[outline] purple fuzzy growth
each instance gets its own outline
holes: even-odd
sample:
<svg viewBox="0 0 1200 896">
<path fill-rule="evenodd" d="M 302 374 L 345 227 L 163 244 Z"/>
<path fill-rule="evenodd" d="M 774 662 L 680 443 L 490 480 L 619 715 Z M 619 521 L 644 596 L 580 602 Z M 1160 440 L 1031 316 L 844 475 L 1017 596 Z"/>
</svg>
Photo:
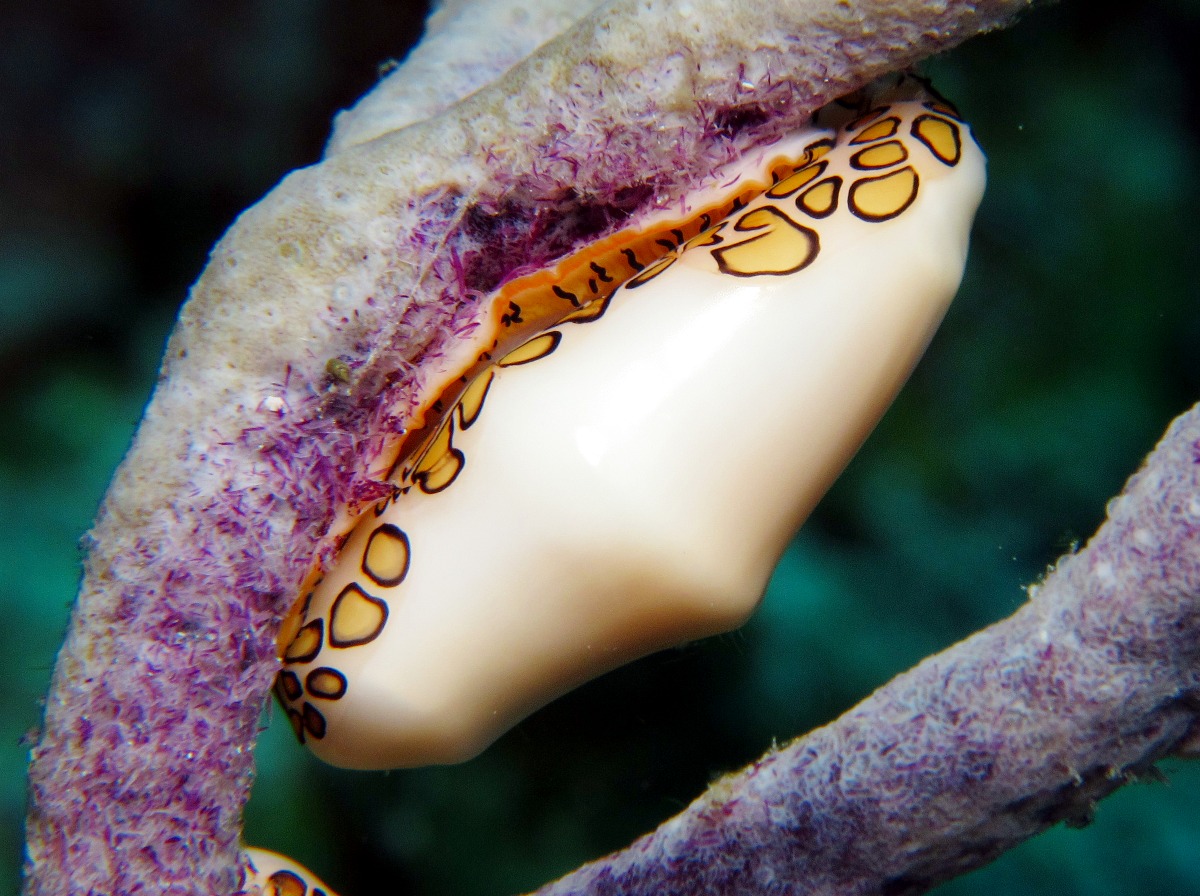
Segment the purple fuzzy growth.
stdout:
<svg viewBox="0 0 1200 896">
<path fill-rule="evenodd" d="M 1087 823 L 1095 801 L 1149 770 L 1154 761 L 1174 752 L 1193 752 L 1200 708 L 1200 410 L 1199 405 L 1176 421 L 1145 465 L 1110 506 L 1110 518 L 1082 551 L 1062 558 L 1020 611 L 900 676 L 842 717 L 718 782 L 689 808 L 631 846 L 541 889 L 538 896 L 794 893 L 895 896 L 925 892 L 939 882 L 984 864 L 1019 842 L 1058 822 Z"/>
<path fill-rule="evenodd" d="M 352 179 L 358 160 L 377 150 L 349 151 L 296 174 L 241 220 L 218 246 L 168 348 L 162 378 L 130 454 L 113 482 L 93 532 L 80 594 L 58 663 L 30 773 L 27 895 L 228 894 L 236 890 L 241 814 L 253 776 L 251 753 L 264 703 L 277 668 L 275 636 L 315 558 L 328 559 L 334 515 L 376 499 L 387 487 L 370 477 L 424 397 L 424 372 L 479 326 L 485 294 L 516 273 L 539 265 L 643 212 L 670 205 L 740 151 L 773 138 L 834 96 L 1012 18 L 1026 0 L 877 2 L 843 0 L 712 11 L 675 34 L 661 28 L 666 15 L 655 3 L 614 4 L 610 15 L 652 16 L 641 28 L 648 45 L 632 70 L 614 70 L 629 48 L 611 45 L 618 30 L 601 16 L 546 55 L 523 66 L 520 97 L 502 82 L 440 119 L 387 145 L 416 152 L 452 144 L 465 115 L 499 139 L 453 169 L 473 171 L 476 183 L 454 183 L 443 171 L 389 199 L 404 214 L 359 224 L 390 227 L 384 275 L 341 317 L 312 324 L 329 342 L 299 336 L 286 346 L 248 344 L 275 331 L 239 327 L 295 313 L 288 301 L 297 281 L 287 264 L 334 213 L 320 204 Z M 767 817 L 748 800 L 714 807 L 705 819 L 737 819 L 733 830 Z M 289 359 L 236 381 L 231 354 Z M 339 385 L 324 372 L 331 353 L 353 373 L 353 388 Z M 659 84 L 671 71 L 689 86 L 690 105 Z M 750 777 L 767 781 L 780 758 L 770 758 Z M 270 380 L 274 403 L 248 398 Z M 692 837 L 704 863 L 713 855 L 703 838 Z M 238 265 L 257 266 L 255 276 L 239 280 Z M 335 272 L 307 270 L 308 281 Z"/>
</svg>

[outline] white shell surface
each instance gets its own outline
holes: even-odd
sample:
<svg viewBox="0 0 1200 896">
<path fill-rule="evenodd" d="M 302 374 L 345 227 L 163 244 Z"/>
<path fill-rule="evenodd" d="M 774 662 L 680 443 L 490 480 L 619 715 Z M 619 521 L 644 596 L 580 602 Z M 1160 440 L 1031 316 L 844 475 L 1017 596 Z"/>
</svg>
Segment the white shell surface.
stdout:
<svg viewBox="0 0 1200 896">
<path fill-rule="evenodd" d="M 305 739 L 318 756 L 336 765 L 365 768 L 412 766 L 469 759 L 530 711 L 593 676 L 655 650 L 738 626 L 752 612 L 785 545 L 882 415 L 929 342 L 961 279 L 971 221 L 982 193 L 985 163 L 964 125 L 959 156 L 951 166 L 911 138 L 905 145 L 916 197 L 883 221 L 850 211 L 851 184 L 881 177 L 848 161 L 861 147 L 838 147 L 828 154 L 821 178 L 842 177 L 834 210 L 804 219 L 795 195 L 764 196 L 683 251 L 672 265 L 634 288 L 620 288 L 598 321 L 560 324 L 554 350 L 528 363 L 496 368 L 478 416 L 452 434 L 464 463 L 450 486 L 431 495 L 412 487 L 351 535 L 343 556 L 360 559 L 376 526 L 390 524 L 407 537 L 403 581 L 391 588 L 368 580 L 359 561 L 336 565 L 316 591 L 305 618 L 324 620 L 323 641 L 296 671 L 341 676 L 336 699 L 304 691 L 321 724 Z M 768 239 L 810 246 L 796 273 L 750 273 L 731 247 Z M 337 647 L 332 636 L 337 598 L 357 583 L 370 602 L 362 604 L 369 643 Z M 904 133 L 926 106 L 898 103 Z M 774 227 L 774 208 L 801 222 L 800 230 Z"/>
</svg>

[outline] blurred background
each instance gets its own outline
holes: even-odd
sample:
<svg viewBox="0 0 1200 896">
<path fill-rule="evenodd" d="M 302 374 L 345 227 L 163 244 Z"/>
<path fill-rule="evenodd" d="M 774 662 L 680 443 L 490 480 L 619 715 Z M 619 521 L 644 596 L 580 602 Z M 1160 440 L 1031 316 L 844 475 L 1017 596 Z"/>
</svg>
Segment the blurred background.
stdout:
<svg viewBox="0 0 1200 896">
<path fill-rule="evenodd" d="M 1096 528 L 1111 497 L 1172 418 L 1200 398 L 1200 291 L 1195 273 L 1200 2 L 1151 0 L 1133 7 L 1075 1 L 1038 9 L 1012 30 L 977 39 L 926 66 L 939 88 L 963 108 L 990 158 L 990 181 L 963 290 L 913 382 L 784 557 L 758 616 L 740 632 L 653 656 L 579 690 L 526 721 L 481 757 L 460 767 L 389 773 L 349 773 L 320 766 L 296 746 L 277 711 L 259 746 L 260 775 L 247 815 L 247 839 L 301 858 L 348 896 L 386 879 L 389 893 L 471 895 L 522 892 L 631 840 L 682 808 L 714 777 L 835 716 L 917 660 L 1016 610 L 1026 584 Z M 34 728 L 80 572 L 78 545 L 147 400 L 172 318 L 220 232 L 290 169 L 317 161 L 332 114 L 375 84 L 380 65 L 416 40 L 425 9 L 383 0 L 101 0 L 39 4 L 0 13 L 0 496 L 6 534 L 0 550 L 0 607 L 16 623 L 0 630 L 5 680 L 0 717 L 0 892 L 19 886 L 27 731 Z M 1167 782 L 1130 786 L 1103 803 L 1086 830 L 1056 829 L 938 891 L 942 894 L 1195 894 L 1200 874 L 1200 764 L 1166 761 Z"/>
</svg>

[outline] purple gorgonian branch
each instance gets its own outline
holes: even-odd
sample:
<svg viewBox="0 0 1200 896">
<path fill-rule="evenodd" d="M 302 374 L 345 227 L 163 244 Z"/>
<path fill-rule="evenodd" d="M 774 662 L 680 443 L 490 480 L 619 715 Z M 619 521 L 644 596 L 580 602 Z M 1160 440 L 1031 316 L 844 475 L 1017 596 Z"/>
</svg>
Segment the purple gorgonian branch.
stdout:
<svg viewBox="0 0 1200 896">
<path fill-rule="evenodd" d="M 218 245 L 183 310 L 163 361 L 162 376 L 128 455 L 117 472 L 88 539 L 83 581 L 54 676 L 31 766 L 25 892 L 31 896 L 95 893 L 227 894 L 237 887 L 242 812 L 253 776 L 252 754 L 260 713 L 277 669 L 277 631 L 315 557 L 329 559 L 333 520 L 378 498 L 386 487 L 367 474 L 394 445 L 427 383 L 448 365 L 457 343 L 477 325 L 483 298 L 516 270 L 535 268 L 682 196 L 717 165 L 781 133 L 833 98 L 980 32 L 1003 26 L 1029 5 L 1025 0 L 961 2 L 846 0 L 749 5 L 722 0 L 652 1 L 604 5 L 488 85 L 466 96 L 488 77 L 448 83 L 446 99 L 413 103 L 417 113 L 380 128 L 377 110 L 341 120 L 325 161 L 294 173 L 237 221 Z M 447 49 L 441 64 L 448 73 L 461 57 Z M 774 757 L 750 774 L 765 781 Z M 515 60 L 498 58 L 493 75 Z"/>
</svg>

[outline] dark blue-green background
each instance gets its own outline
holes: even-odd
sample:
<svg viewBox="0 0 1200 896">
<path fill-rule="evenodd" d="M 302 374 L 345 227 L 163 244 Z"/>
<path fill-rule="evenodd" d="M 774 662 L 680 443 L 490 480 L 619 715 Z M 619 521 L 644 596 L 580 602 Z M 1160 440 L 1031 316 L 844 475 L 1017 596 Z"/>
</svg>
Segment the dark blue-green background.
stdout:
<svg viewBox="0 0 1200 896">
<path fill-rule="evenodd" d="M 1074 1 L 1033 12 L 1012 31 L 977 39 L 927 68 L 971 119 L 990 158 L 990 181 L 962 294 L 909 388 L 785 557 L 757 618 L 740 632 L 655 656 L 593 684 L 531 718 L 480 758 L 459 768 L 355 775 L 321 767 L 296 748 L 276 712 L 260 746 L 261 773 L 246 819 L 249 839 L 303 857 L 348 896 L 366 893 L 371 879 L 388 874 L 400 893 L 466 895 L 524 890 L 626 842 L 684 806 L 714 776 L 833 716 L 918 659 L 1015 610 L 1024 584 L 1100 522 L 1104 505 L 1172 417 L 1200 397 L 1200 289 L 1196 286 L 1197 99 L 1200 3 L 1169 0 L 1122 6 Z M 289 169 L 316 160 L 332 113 L 374 83 L 376 63 L 399 51 L 424 12 L 382 0 L 32 3 L 0 14 L 0 505 L 5 522 L 0 564 L 4 681 L 0 736 L 0 891 L 17 887 L 24 795 L 22 734 L 33 727 L 78 578 L 78 544 L 151 387 L 171 318 L 220 230 Z M 1169 783 L 1129 787 L 1101 805 L 1090 829 L 1053 831 L 939 892 L 947 894 L 1194 894 L 1200 891 L 1200 767 L 1168 762 Z"/>
</svg>

